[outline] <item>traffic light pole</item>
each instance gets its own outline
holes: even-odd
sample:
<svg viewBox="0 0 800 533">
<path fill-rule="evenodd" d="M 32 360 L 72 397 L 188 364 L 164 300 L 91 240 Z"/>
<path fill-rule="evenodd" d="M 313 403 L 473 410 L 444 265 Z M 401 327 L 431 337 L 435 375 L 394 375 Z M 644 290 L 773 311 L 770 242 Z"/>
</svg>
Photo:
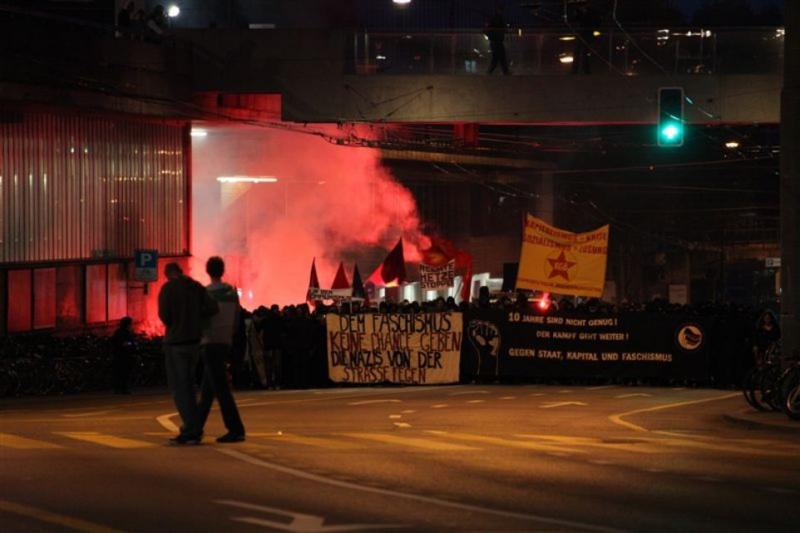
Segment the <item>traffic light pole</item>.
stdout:
<svg viewBox="0 0 800 533">
<path fill-rule="evenodd" d="M 781 167 L 780 186 L 781 236 L 781 313 L 782 345 L 784 355 L 800 356 L 800 273 L 798 269 L 800 265 L 800 2 L 790 1 L 784 3 L 786 20 L 784 78 L 781 107 Z"/>
</svg>

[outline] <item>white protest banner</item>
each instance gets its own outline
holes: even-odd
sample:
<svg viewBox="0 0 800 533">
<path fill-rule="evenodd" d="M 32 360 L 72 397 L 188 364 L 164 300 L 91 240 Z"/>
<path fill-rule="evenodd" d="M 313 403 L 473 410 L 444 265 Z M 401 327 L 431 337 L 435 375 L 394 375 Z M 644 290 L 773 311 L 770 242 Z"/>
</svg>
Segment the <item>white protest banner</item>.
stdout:
<svg viewBox="0 0 800 533">
<path fill-rule="evenodd" d="M 455 275 L 455 260 L 450 260 L 444 265 L 436 267 L 420 263 L 419 267 L 420 275 L 420 288 L 423 290 L 439 290 L 453 287 Z"/>
<path fill-rule="evenodd" d="M 461 345 L 463 333 L 463 322 L 461 313 L 447 312 L 443 313 L 327 315 L 328 375 L 333 382 L 363 384 L 385 382 L 403 384 L 457 383 L 459 379 Z"/>
</svg>

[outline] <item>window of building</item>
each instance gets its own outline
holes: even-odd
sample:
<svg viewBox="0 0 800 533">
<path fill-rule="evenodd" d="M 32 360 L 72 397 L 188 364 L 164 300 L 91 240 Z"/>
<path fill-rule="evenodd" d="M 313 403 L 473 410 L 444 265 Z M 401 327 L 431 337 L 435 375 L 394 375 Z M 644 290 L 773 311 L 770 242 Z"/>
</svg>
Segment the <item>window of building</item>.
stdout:
<svg viewBox="0 0 800 533">
<path fill-rule="evenodd" d="M 99 265 L 86 265 L 86 323 L 91 324 L 106 322 L 107 320 L 107 265 L 103 264 Z"/>
<path fill-rule="evenodd" d="M 33 270 L 33 329 L 54 328 L 56 324 L 56 268 L 46 268 Z"/>
<path fill-rule="evenodd" d="M 20 332 L 32 330 L 32 320 L 33 316 L 31 302 L 32 274 L 30 270 L 9 270 L 7 274 L 8 298 L 7 320 L 8 332 Z"/>
</svg>

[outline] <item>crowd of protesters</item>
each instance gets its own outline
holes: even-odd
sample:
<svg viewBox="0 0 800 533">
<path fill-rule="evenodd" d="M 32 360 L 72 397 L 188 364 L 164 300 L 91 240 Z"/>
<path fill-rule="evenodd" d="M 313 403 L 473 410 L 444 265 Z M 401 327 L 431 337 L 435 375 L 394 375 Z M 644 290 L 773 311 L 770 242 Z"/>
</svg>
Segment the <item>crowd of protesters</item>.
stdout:
<svg viewBox="0 0 800 533">
<path fill-rule="evenodd" d="M 350 314 L 375 313 L 467 312 L 477 310 L 523 310 L 557 316 L 608 316 L 641 313 L 652 315 L 681 315 L 703 319 L 708 327 L 711 385 L 725 387 L 738 387 L 745 372 L 754 365 L 758 355 L 780 339 L 780 331 L 774 316 L 769 310 L 760 313 L 750 307 L 733 304 L 680 305 L 659 298 L 646 303 L 623 302 L 614 305 L 595 298 L 576 300 L 569 297 L 558 300 L 536 299 L 525 293 L 493 295 L 484 286 L 474 301 L 457 303 L 454 298 L 439 298 L 425 302 L 384 302 L 368 306 L 360 301 L 345 301 L 330 306 L 318 302 L 312 307 L 305 303 L 300 305 L 260 307 L 251 313 L 244 312 L 240 328 L 243 332 L 234 366 L 237 385 L 270 388 L 301 388 L 328 385 L 327 370 L 325 316 L 330 313 Z"/>
</svg>

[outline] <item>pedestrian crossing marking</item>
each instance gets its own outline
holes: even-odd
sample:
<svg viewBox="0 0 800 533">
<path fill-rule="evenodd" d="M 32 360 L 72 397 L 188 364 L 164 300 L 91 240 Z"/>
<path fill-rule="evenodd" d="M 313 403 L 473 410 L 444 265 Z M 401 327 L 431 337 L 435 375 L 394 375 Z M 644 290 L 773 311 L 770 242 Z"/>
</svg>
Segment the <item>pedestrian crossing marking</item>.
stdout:
<svg viewBox="0 0 800 533">
<path fill-rule="evenodd" d="M 16 435 L 4 433 L 0 433 L 0 447 L 5 447 L 17 449 L 57 449 L 62 447 L 54 443 L 21 437 Z"/>
<path fill-rule="evenodd" d="M 267 439 L 276 442 L 284 442 L 331 449 L 353 449 L 358 447 L 355 443 L 343 441 L 338 439 L 333 439 L 300 435 L 280 432 L 282 433 L 248 433 L 248 437 L 252 438 Z"/>
<path fill-rule="evenodd" d="M 630 452 L 648 454 L 662 453 L 664 451 L 658 449 L 649 443 L 642 441 L 642 444 L 632 443 L 622 443 L 604 442 L 600 439 L 596 438 L 566 436 L 558 435 L 518 434 L 513 436 L 520 438 L 542 440 L 568 445 L 583 447 L 591 447 Z"/>
<path fill-rule="evenodd" d="M 371 433 L 344 433 L 345 436 L 353 438 L 373 441 L 382 443 L 436 451 L 469 451 L 478 450 L 478 448 L 464 445 L 412 437 L 402 437 L 395 435 Z"/>
<path fill-rule="evenodd" d="M 77 440 L 84 441 L 113 448 L 122 449 L 144 448 L 157 446 L 154 443 L 121 437 L 93 432 L 55 432 L 56 434 Z"/>
<path fill-rule="evenodd" d="M 533 450 L 545 452 L 556 452 L 558 453 L 565 452 L 581 454 L 588 453 L 582 450 L 551 444 L 545 444 L 527 441 L 513 440 L 490 436 L 433 430 L 429 430 L 425 432 L 439 437 L 494 445 L 513 448 Z"/>
</svg>

